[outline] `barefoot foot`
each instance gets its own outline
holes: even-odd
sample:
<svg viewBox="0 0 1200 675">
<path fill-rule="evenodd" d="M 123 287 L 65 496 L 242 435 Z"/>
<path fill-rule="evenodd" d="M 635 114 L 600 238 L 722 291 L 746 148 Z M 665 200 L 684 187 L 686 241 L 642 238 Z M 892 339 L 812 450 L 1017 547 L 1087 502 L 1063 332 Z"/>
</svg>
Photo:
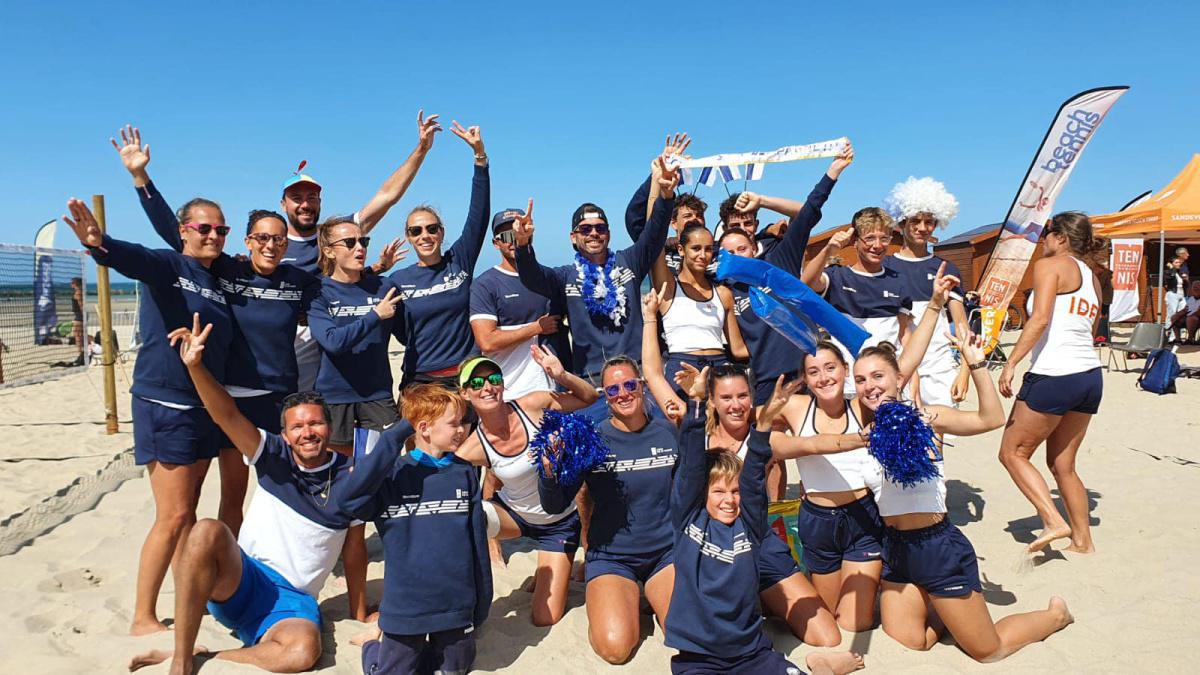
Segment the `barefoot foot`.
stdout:
<svg viewBox="0 0 1200 675">
<path fill-rule="evenodd" d="M 130 628 L 129 634 L 133 636 L 142 636 L 169 630 L 167 625 L 156 619 L 134 620 Z"/>
<path fill-rule="evenodd" d="M 843 652 L 811 652 L 806 659 L 806 665 L 814 675 L 843 675 L 864 668 L 865 664 L 861 655 L 848 651 Z"/>
<path fill-rule="evenodd" d="M 1058 596 L 1052 596 L 1049 601 L 1047 610 L 1052 612 L 1059 618 L 1060 622 L 1059 631 L 1074 622 L 1074 618 L 1069 610 L 1065 600 Z"/>
<path fill-rule="evenodd" d="M 1050 543 L 1056 540 L 1070 537 L 1072 532 L 1069 526 L 1064 525 L 1059 527 L 1049 528 L 1044 529 L 1041 534 L 1031 543 L 1027 546 L 1027 551 L 1031 553 L 1036 553 L 1047 547 Z"/>
<path fill-rule="evenodd" d="M 1064 549 L 1066 551 L 1083 554 L 1090 554 L 1095 553 L 1095 548 L 1093 543 L 1089 541 L 1087 542 L 1071 542 L 1073 543 Z"/>
<path fill-rule="evenodd" d="M 171 658 L 174 653 L 172 649 L 155 649 L 133 656 L 128 663 L 128 671 L 133 672 L 141 668 L 159 664 Z M 209 652 L 206 647 L 198 645 L 194 647 L 194 656 Z"/>
</svg>

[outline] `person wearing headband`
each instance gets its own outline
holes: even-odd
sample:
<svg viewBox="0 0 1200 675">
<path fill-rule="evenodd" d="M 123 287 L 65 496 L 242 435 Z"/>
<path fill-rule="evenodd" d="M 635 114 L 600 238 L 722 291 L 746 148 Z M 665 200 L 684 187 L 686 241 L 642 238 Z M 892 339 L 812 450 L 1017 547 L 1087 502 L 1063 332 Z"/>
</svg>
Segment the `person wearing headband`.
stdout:
<svg viewBox="0 0 1200 675">
<path fill-rule="evenodd" d="M 470 296 L 475 267 L 486 236 L 490 206 L 490 180 L 488 159 L 479 126 L 464 128 L 456 120 L 450 130 L 465 142 L 473 152 L 474 164 L 470 202 L 461 236 L 444 252 L 443 245 L 446 233 L 442 218 L 432 206 L 420 205 L 413 209 L 406 220 L 405 235 L 418 261 L 395 272 L 389 278 L 398 289 L 404 304 L 397 334 L 405 348 L 401 389 L 415 382 L 436 382 L 450 389 L 455 388 L 458 363 L 478 350 L 469 320 Z"/>
<path fill-rule="evenodd" d="M 512 208 L 496 213 L 492 219 L 492 243 L 501 256 L 500 264 L 483 272 L 472 282 L 470 297 L 470 325 L 477 345 L 483 354 L 498 363 L 505 375 L 504 399 L 512 401 L 534 391 L 554 391 L 554 385 L 546 373 L 532 358 L 530 349 L 534 346 L 547 346 L 566 363 L 570 363 L 570 346 L 566 331 L 560 327 L 561 316 L 566 313 L 565 298 L 558 296 L 552 298 L 530 290 L 520 282 L 515 265 L 515 234 L 513 226 L 516 219 L 526 215 L 526 210 Z"/>
</svg>

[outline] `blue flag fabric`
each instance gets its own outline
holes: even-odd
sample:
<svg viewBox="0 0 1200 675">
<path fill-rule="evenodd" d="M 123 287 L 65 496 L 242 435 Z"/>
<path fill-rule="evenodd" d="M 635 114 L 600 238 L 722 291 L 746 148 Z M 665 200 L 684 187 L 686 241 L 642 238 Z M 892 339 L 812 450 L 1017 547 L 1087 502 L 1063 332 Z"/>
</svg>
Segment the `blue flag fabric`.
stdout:
<svg viewBox="0 0 1200 675">
<path fill-rule="evenodd" d="M 769 325 L 806 352 L 813 353 L 818 337 L 818 328 L 824 328 L 834 338 L 848 349 L 852 355 L 857 355 L 870 334 L 844 316 L 809 287 L 794 276 L 762 260 L 738 256 L 720 251 L 715 275 L 719 280 L 745 283 L 751 287 L 750 296 L 752 310 Z"/>
</svg>

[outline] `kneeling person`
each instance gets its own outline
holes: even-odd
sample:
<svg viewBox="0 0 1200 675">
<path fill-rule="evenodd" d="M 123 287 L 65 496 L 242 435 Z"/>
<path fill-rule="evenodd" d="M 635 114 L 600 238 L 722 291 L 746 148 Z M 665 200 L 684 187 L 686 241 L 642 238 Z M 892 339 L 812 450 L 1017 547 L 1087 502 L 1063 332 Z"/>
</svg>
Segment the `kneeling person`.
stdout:
<svg viewBox="0 0 1200 675">
<path fill-rule="evenodd" d="M 198 313 L 192 329 L 180 328 L 169 335 L 172 342 L 181 341 L 180 353 L 207 412 L 257 472 L 258 484 L 237 540 L 226 525 L 215 519 L 200 520 L 180 544 L 174 570 L 176 600 L 173 672 L 192 673 L 194 656 L 203 650 L 194 645 L 205 609 L 238 636 L 246 646 L 216 654 L 218 659 L 251 664 L 273 672 L 301 672 L 314 666 L 321 653 L 320 614 L 316 598 L 342 551 L 348 528 L 357 523 L 339 510 L 332 498 L 349 476 L 347 457 L 329 451 L 328 408 L 319 394 L 311 392 L 289 395 L 282 403 L 282 435 L 271 434 L 254 426 L 238 409 L 234 400 L 204 366 L 200 358 L 212 326 L 200 330 Z M 171 652 L 156 650 L 135 657 L 129 665 L 131 670 L 172 658 Z"/>
<path fill-rule="evenodd" d="M 385 563 L 384 593 L 381 605 L 378 637 L 363 644 L 363 670 L 367 673 L 409 673 L 414 672 L 467 673 L 475 658 L 475 629 L 487 618 L 492 598 L 492 578 L 488 557 L 486 520 L 481 505 L 480 487 L 475 467 L 453 455 L 468 433 L 463 421 L 467 406 L 461 396 L 436 384 L 413 384 L 404 390 L 402 404 L 403 422 L 382 433 L 373 450 L 359 461 L 345 491 L 339 494 L 339 508 L 359 518 L 374 521 L 383 543 Z M 416 449 L 401 457 L 400 451 L 415 428 Z"/>
</svg>

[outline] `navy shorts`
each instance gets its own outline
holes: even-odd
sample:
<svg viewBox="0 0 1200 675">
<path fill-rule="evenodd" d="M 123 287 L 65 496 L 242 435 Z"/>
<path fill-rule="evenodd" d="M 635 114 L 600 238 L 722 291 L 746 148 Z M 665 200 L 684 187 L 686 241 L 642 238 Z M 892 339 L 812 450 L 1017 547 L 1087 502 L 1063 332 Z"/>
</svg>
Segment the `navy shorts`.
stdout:
<svg viewBox="0 0 1200 675">
<path fill-rule="evenodd" d="M 883 525 L 873 496 L 869 494 L 856 501 L 840 507 L 828 507 L 816 505 L 807 499 L 802 502 L 801 512 L 797 525 L 797 531 L 803 547 L 802 555 L 806 568 L 813 574 L 830 574 L 839 571 L 843 561 L 861 563 L 881 560 Z"/>
<path fill-rule="evenodd" d="M 209 613 L 222 625 L 234 631 L 246 646 L 254 646 L 273 625 L 286 619 L 299 618 L 313 622 L 319 629 L 321 624 L 320 612 L 315 598 L 293 586 L 276 571 L 242 552 L 241 557 L 243 567 L 240 582 L 234 594 L 224 602 L 209 601 L 207 605 Z"/>
<path fill-rule="evenodd" d="M 497 496 L 489 500 L 513 518 L 519 529 L 521 536 L 535 541 L 535 550 L 556 553 L 564 553 L 572 559 L 579 546 L 581 535 L 581 520 L 577 511 L 555 522 L 541 525 L 529 523 L 507 505 Z"/>
<path fill-rule="evenodd" d="M 381 432 L 401 419 L 394 401 L 387 398 L 374 401 L 338 404 L 329 404 L 330 416 L 330 445 L 351 445 L 354 441 L 354 428 L 359 427 Z"/>
<path fill-rule="evenodd" d="M 1028 407 L 1036 412 L 1061 416 L 1069 412 L 1078 412 L 1093 415 L 1097 413 L 1102 398 L 1103 382 L 1101 368 L 1098 367 L 1084 372 L 1058 376 L 1026 373 L 1021 387 L 1017 395 L 1017 399 L 1025 402 Z"/>
<path fill-rule="evenodd" d="M 253 424 L 257 427 L 273 434 L 281 433 L 281 416 L 282 404 L 285 394 L 275 392 L 251 397 L 237 397 L 233 399 L 239 411 Z M 220 436 L 220 448 L 234 448 L 233 442 L 221 431 Z"/>
<path fill-rule="evenodd" d="M 366 642 L 362 649 L 362 665 L 364 675 L 380 675 L 422 673 L 437 673 L 447 675 L 457 675 L 469 672 L 475 659 L 476 651 L 474 626 L 467 626 L 428 634 L 408 635 L 384 634 L 381 639 Z"/>
<path fill-rule="evenodd" d="M 664 364 L 664 376 L 677 395 L 687 400 L 685 394 L 675 383 L 675 374 L 683 370 L 683 364 L 687 363 L 701 371 L 706 367 L 714 368 L 720 365 L 731 363 L 730 359 L 725 354 L 705 355 L 684 354 L 668 354 Z"/>
<path fill-rule="evenodd" d="M 887 527 L 884 538 L 884 565 L 882 579 L 894 583 L 910 583 L 919 586 L 932 596 L 943 597 L 963 597 L 973 592 L 982 592 L 975 550 L 969 541 L 953 523 L 947 519 L 935 525 L 921 529 L 902 531 Z"/>
<path fill-rule="evenodd" d="M 739 657 L 720 657 L 692 652 L 681 651 L 671 658 L 671 671 L 673 675 L 803 675 L 803 670 L 772 649 L 771 642 L 764 635 L 760 640 L 758 648 L 748 655 Z"/>
<path fill-rule="evenodd" d="M 136 465 L 145 465 L 155 461 L 165 464 L 190 465 L 202 460 L 215 458 L 219 455 L 221 432 L 203 407 L 196 407 L 186 410 L 179 410 L 150 401 L 134 395 L 131 404 L 134 430 L 134 452 Z"/>
<path fill-rule="evenodd" d="M 646 554 L 617 554 L 588 549 L 585 558 L 585 583 L 603 575 L 612 574 L 637 582 L 646 582 L 667 566 L 673 564 L 673 547 L 668 547 L 659 551 Z"/>
<path fill-rule="evenodd" d="M 765 404 L 770 398 L 773 393 L 776 381 L 778 380 L 778 375 L 764 378 L 755 375 L 754 384 L 754 402 L 755 406 L 760 406 Z M 783 373 L 786 382 L 790 382 L 800 377 L 801 371 L 798 369 Z"/>
<path fill-rule="evenodd" d="M 760 546 L 758 562 L 759 584 L 759 593 L 801 571 L 795 560 L 792 556 L 790 548 L 774 531 L 770 531 Z"/>
</svg>

